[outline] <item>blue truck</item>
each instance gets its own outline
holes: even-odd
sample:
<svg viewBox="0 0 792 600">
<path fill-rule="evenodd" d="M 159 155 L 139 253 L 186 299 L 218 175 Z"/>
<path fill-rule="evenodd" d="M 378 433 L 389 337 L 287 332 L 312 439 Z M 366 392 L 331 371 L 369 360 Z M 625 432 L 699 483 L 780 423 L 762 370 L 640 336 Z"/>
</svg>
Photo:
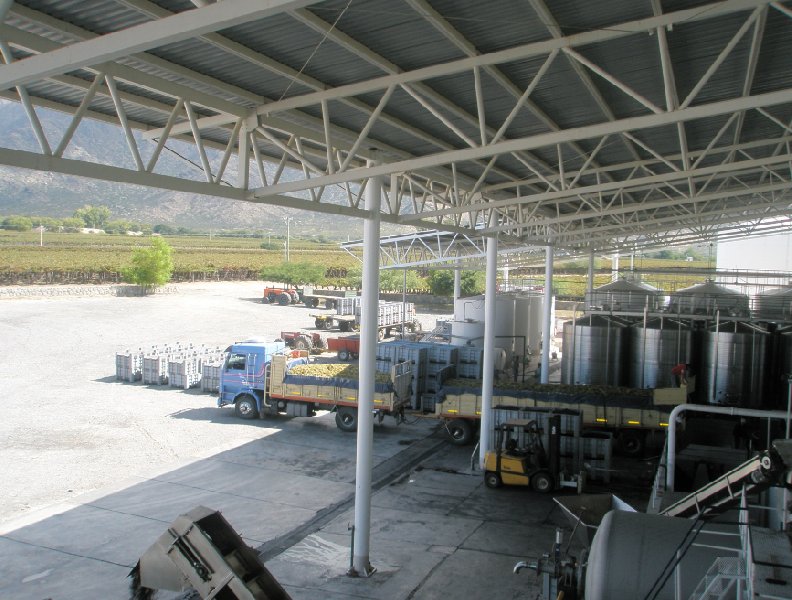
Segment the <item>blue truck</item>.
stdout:
<svg viewBox="0 0 792 600">
<path fill-rule="evenodd" d="M 220 376 L 219 406 L 233 405 L 237 416 L 244 419 L 263 418 L 280 414 L 298 417 L 314 416 L 320 410 L 335 411 L 337 427 L 343 431 L 357 431 L 358 381 L 356 377 L 324 376 L 323 372 L 332 370 L 326 365 L 315 365 L 315 371 L 303 369 L 301 374 L 294 374 L 295 366 L 308 364 L 308 357 L 294 357 L 283 342 L 244 342 L 230 346 Z M 403 421 L 404 408 L 410 405 L 412 372 L 410 363 L 404 362 L 392 366 L 388 383 L 377 383 L 373 400 L 373 410 L 379 423 L 386 415 Z"/>
</svg>

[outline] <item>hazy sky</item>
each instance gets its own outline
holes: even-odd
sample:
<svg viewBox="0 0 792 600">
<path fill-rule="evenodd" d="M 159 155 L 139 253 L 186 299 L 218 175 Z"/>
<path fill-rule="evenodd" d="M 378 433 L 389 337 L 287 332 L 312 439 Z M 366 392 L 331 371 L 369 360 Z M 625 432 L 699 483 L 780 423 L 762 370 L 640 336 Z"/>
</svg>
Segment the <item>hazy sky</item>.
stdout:
<svg viewBox="0 0 792 600">
<path fill-rule="evenodd" d="M 777 235 L 751 238 L 742 240 L 719 243 L 717 251 L 717 269 L 743 269 L 785 271 L 792 272 L 792 233 L 784 235 Z"/>
</svg>

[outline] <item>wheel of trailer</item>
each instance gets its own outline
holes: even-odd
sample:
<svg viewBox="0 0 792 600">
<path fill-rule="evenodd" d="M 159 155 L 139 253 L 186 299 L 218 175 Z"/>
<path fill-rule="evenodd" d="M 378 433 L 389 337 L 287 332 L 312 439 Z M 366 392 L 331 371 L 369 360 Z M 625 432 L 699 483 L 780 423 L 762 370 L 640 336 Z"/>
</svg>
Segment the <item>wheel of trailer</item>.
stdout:
<svg viewBox="0 0 792 600">
<path fill-rule="evenodd" d="M 380 341 L 382 341 L 385 337 L 385 330 L 381 329 L 378 329 L 377 335 L 377 339 Z"/>
<path fill-rule="evenodd" d="M 297 350 L 311 350 L 312 344 L 310 340 L 304 336 L 300 336 L 295 339 L 294 343 L 293 348 Z"/>
<path fill-rule="evenodd" d="M 343 431 L 348 432 L 355 432 L 357 429 L 358 416 L 356 407 L 339 406 L 337 410 L 335 419 L 338 428 Z"/>
<path fill-rule="evenodd" d="M 641 457 L 644 452 L 646 444 L 646 432 L 639 430 L 625 430 L 619 433 L 618 444 L 618 448 L 623 455 L 630 457 Z"/>
<path fill-rule="evenodd" d="M 291 296 L 287 293 L 282 293 L 277 298 L 279 305 L 284 306 L 290 304 L 292 300 Z"/>
<path fill-rule="evenodd" d="M 243 395 L 238 398 L 235 403 L 235 414 L 239 417 L 245 419 L 252 419 L 257 417 L 258 415 L 257 405 L 255 399 L 249 395 Z"/>
<path fill-rule="evenodd" d="M 540 493 L 550 493 L 554 488 L 554 481 L 552 475 L 546 471 L 537 471 L 531 478 L 530 484 L 533 490 Z"/>
<path fill-rule="evenodd" d="M 319 306 L 319 299 L 315 298 L 314 298 L 310 300 L 311 304 L 311 307 L 316 308 Z"/>
<path fill-rule="evenodd" d="M 338 351 L 337 356 L 339 360 L 344 361 L 348 361 L 350 358 L 350 353 L 346 350 L 342 350 L 344 349 Z"/>
<path fill-rule="evenodd" d="M 484 481 L 486 486 L 493 489 L 498 488 L 502 486 L 502 480 L 499 474 L 491 471 L 486 471 Z"/>
<path fill-rule="evenodd" d="M 474 433 L 472 424 L 467 419 L 455 419 L 450 422 L 446 426 L 448 434 L 452 443 L 460 446 L 469 444 L 473 439 Z"/>
<path fill-rule="evenodd" d="M 325 302 L 325 307 L 329 309 L 335 309 L 337 305 L 337 304 L 336 300 L 330 299 L 326 299 Z M 318 306 L 318 304 L 319 300 L 317 299 L 316 301 Z"/>
<path fill-rule="evenodd" d="M 325 329 L 327 330 L 331 330 L 333 328 L 334 324 L 333 319 L 329 318 L 325 320 L 323 324 Z M 339 326 L 340 330 L 344 331 L 343 330 L 343 324 L 342 322 Z"/>
</svg>

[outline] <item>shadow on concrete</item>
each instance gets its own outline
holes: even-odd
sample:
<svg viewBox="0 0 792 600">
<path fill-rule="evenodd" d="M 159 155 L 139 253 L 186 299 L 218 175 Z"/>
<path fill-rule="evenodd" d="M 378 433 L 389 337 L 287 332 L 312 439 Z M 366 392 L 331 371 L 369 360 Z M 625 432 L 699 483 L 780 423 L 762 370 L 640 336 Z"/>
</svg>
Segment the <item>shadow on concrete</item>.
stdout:
<svg viewBox="0 0 792 600">
<path fill-rule="evenodd" d="M 221 511 L 238 533 L 253 547 L 284 550 L 283 540 L 292 539 L 295 531 L 307 536 L 334 516 L 336 511 L 350 508 L 354 495 L 356 437 L 338 432 L 332 419 L 278 419 L 275 431 L 271 421 L 252 421 L 262 426 L 256 438 L 233 448 L 162 473 L 120 482 L 131 474 L 119 474 L 118 490 L 84 495 L 74 501 L 2 527 L 0 538 L 0 596 L 5 600 L 78 597 L 87 600 L 127 597 L 127 575 L 142 553 L 155 541 L 175 518 L 200 504 Z M 395 427 L 375 433 L 374 469 L 416 464 L 400 441 L 409 438 L 425 442 L 430 432 Z M 173 413 L 173 418 L 206 418 L 218 411 L 200 410 Z"/>
</svg>

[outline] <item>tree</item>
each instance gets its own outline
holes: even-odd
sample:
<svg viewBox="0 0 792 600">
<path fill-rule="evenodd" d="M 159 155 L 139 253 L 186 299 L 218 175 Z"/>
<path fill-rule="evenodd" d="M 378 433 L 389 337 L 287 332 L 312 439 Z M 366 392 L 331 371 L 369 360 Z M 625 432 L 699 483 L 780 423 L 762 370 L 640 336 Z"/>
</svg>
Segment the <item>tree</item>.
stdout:
<svg viewBox="0 0 792 600">
<path fill-rule="evenodd" d="M 405 273 L 403 269 L 387 269 L 385 270 L 380 270 L 379 279 L 379 287 L 381 291 L 402 291 L 405 284 Z M 412 290 L 422 287 L 418 274 L 413 270 L 407 270 L 406 277 L 406 285 L 407 289 Z"/>
<path fill-rule="evenodd" d="M 132 267 L 124 271 L 124 276 L 127 281 L 143 286 L 146 290 L 163 285 L 170 280 L 173 270 L 172 248 L 162 237 L 154 237 L 149 248 L 138 248 L 134 250 L 132 258 Z"/>
<path fill-rule="evenodd" d="M 279 265 L 275 266 L 264 267 L 260 273 L 262 280 L 269 281 L 283 282 L 288 285 L 296 286 L 309 284 L 318 285 L 324 282 L 325 278 L 325 268 L 323 265 L 304 262 L 284 262 Z"/>
<path fill-rule="evenodd" d="M 430 273 L 429 280 L 429 286 L 432 294 L 438 296 L 449 296 L 453 295 L 454 287 L 454 272 L 449 270 L 435 270 Z"/>
<path fill-rule="evenodd" d="M 85 223 L 85 227 L 101 229 L 109 219 L 111 214 L 110 209 L 105 206 L 94 206 L 86 204 L 81 208 L 75 211 L 74 217 L 79 218 Z"/>
<path fill-rule="evenodd" d="M 454 283 L 454 272 L 449 270 L 439 270 L 431 272 L 429 279 L 430 290 L 433 295 L 448 296 L 453 295 Z M 463 271 L 460 278 L 460 289 L 462 296 L 469 296 L 482 293 L 485 287 L 484 274 L 481 272 Z"/>
<path fill-rule="evenodd" d="M 20 231 L 30 231 L 33 226 L 31 219 L 23 216 L 9 216 L 4 219 L 2 225 L 4 229 Z"/>
<path fill-rule="evenodd" d="M 65 232 L 76 232 L 80 230 L 84 226 L 84 222 L 80 219 L 75 217 L 69 217 L 61 220 L 61 226 Z"/>
</svg>

